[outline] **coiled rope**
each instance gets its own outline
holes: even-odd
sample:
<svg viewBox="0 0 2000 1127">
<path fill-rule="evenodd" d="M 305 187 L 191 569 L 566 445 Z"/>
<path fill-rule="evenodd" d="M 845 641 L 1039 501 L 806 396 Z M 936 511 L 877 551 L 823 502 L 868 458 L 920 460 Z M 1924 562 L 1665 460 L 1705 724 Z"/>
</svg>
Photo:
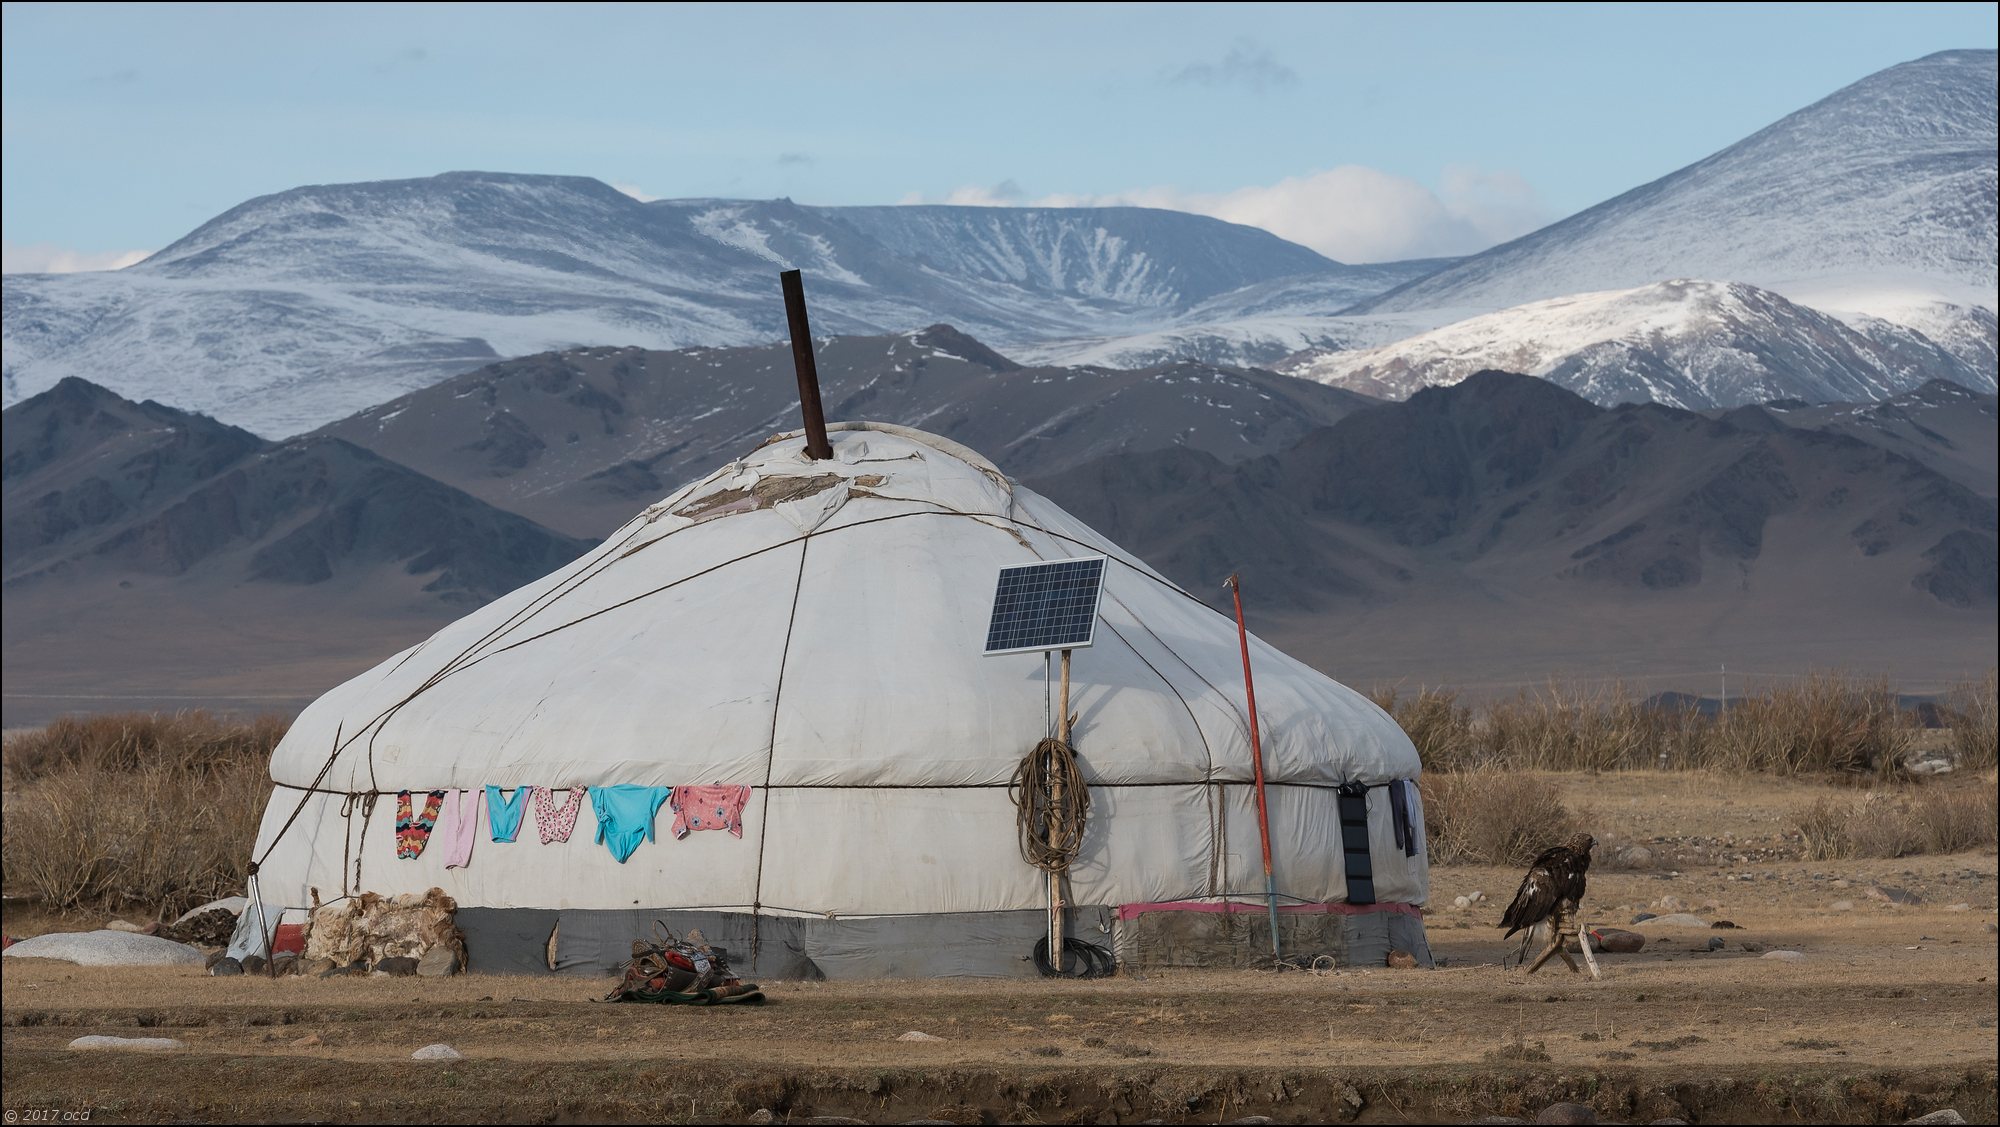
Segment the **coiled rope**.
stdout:
<svg viewBox="0 0 2000 1127">
<path fill-rule="evenodd" d="M 1072 747 L 1057 738 L 1044 738 L 1021 761 L 1009 785 L 1009 796 L 1017 808 L 1017 827 L 1022 855 L 1029 864 L 1051 873 L 1065 873 L 1081 849 L 1090 805 L 1089 791 Z M 1058 788 L 1061 795 L 1059 802 L 1053 796 Z"/>
</svg>

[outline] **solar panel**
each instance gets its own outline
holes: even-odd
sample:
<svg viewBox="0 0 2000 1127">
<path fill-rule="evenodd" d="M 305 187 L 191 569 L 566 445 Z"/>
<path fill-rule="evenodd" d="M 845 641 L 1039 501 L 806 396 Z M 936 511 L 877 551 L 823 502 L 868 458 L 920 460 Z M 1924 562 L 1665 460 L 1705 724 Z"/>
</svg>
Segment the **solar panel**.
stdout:
<svg viewBox="0 0 2000 1127">
<path fill-rule="evenodd" d="M 1099 556 L 1004 567 L 999 572 L 992 614 L 984 652 L 989 655 L 1021 652 L 1088 647 L 1092 642 L 1106 557 Z"/>
</svg>

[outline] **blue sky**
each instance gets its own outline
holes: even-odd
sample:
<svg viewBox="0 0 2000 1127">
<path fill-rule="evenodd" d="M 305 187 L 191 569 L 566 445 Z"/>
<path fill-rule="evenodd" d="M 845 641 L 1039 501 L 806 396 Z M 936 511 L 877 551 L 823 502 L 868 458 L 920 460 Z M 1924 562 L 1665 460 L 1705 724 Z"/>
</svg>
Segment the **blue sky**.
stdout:
<svg viewBox="0 0 2000 1127">
<path fill-rule="evenodd" d="M 408 177 L 461 168 L 591 175 L 643 196 L 783 196 L 823 205 L 910 202 L 1132 202 L 1185 208 L 1259 224 L 1338 257 L 1361 261 L 1470 251 L 1513 236 L 1687 164 L 1871 72 L 1942 49 L 1997 45 L 1993 5 L 1753 5 L 885 6 L 8 5 L 4 7 L 0 196 L 8 270 L 104 266 L 161 246 L 244 199 L 302 184 Z"/>
</svg>

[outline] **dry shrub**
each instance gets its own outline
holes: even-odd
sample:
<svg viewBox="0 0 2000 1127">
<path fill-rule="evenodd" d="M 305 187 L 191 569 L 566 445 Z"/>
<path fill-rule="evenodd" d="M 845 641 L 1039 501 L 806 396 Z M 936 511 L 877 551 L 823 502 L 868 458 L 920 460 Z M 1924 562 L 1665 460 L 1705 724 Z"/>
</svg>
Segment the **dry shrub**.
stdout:
<svg viewBox="0 0 2000 1127">
<path fill-rule="evenodd" d="M 1793 828 L 1801 835 L 1804 859 L 1808 861 L 1839 860 L 1853 856 L 1854 844 L 1848 829 L 1853 810 L 1846 804 L 1836 804 L 1822 798 L 1797 819 Z"/>
<path fill-rule="evenodd" d="M 284 722 L 265 718 L 236 726 L 204 713 L 177 717 L 121 716 L 61 722 L 8 746 L 7 758 L 18 787 L 0 835 L 0 864 L 8 884 L 20 886 L 54 909 L 141 907 L 149 914 L 172 916 L 206 900 L 241 891 L 263 806 L 269 794 L 268 758 Z"/>
<path fill-rule="evenodd" d="M 1872 792 L 1856 803 L 1836 803 L 1821 799 L 1798 818 L 1794 828 L 1801 835 L 1807 861 L 1835 860 L 1853 857 L 1894 858 L 1921 854 L 1949 854 L 1995 845 L 2000 833 L 2000 797 L 1989 782 L 1971 786 L 1928 785 L 1900 793 Z"/>
<path fill-rule="evenodd" d="M 1420 780 L 1428 854 L 1434 864 L 1476 863 L 1519 866 L 1581 828 L 1580 821 L 1544 781 L 1507 770 L 1477 769 L 1463 772 L 1424 773 Z"/>
<path fill-rule="evenodd" d="M 1954 758 L 1960 769 L 1990 769 L 1996 766 L 1996 757 L 2000 757 L 2000 698 L 2000 672 L 1989 671 L 1983 680 L 1953 685 L 1947 694 L 1946 704 L 1951 718 L 1951 736 Z"/>
<path fill-rule="evenodd" d="M 1521 769 L 1559 771 L 1598 771 L 1683 765 L 1696 738 L 1700 718 L 1690 710 L 1649 706 L 1632 700 L 1621 685 L 1597 690 L 1551 683 L 1543 689 L 1522 692 L 1489 708 L 1485 723 L 1487 741 L 1495 761 Z"/>
<path fill-rule="evenodd" d="M 200 710 L 170 714 L 129 713 L 60 718 L 39 731 L 24 733 L 6 742 L 4 757 L 10 783 L 21 785 L 67 768 L 93 766 L 111 770 L 129 770 L 159 764 L 195 769 L 237 762 L 248 757 L 265 761 L 290 724 L 284 717 L 265 715 L 241 722 Z"/>
<path fill-rule="evenodd" d="M 1422 688 L 1413 696 L 1403 698 L 1395 688 L 1378 688 L 1369 695 L 1374 702 L 1390 714 L 1415 745 L 1425 770 L 1453 771 L 1476 767 L 1483 752 L 1474 732 L 1471 708 L 1459 703 L 1457 694 L 1446 690 Z"/>
<path fill-rule="evenodd" d="M 1835 673 L 1813 673 L 1795 685 L 1775 689 L 1735 702 L 1706 734 L 1703 767 L 1792 775 L 1819 773 L 1873 774 L 1883 779 L 1902 777 L 1912 737 L 1894 694 L 1885 680 L 1862 680 Z"/>
</svg>

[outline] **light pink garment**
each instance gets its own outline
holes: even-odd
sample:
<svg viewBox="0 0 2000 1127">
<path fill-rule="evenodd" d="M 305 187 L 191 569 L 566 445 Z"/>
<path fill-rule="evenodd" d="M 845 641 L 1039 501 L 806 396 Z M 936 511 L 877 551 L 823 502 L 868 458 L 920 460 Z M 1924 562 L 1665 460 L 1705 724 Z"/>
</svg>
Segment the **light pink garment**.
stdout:
<svg viewBox="0 0 2000 1127">
<path fill-rule="evenodd" d="M 452 789 L 447 792 L 433 836 L 445 851 L 446 868 L 464 867 L 469 864 L 479 822 L 480 805 L 484 794 L 483 789 L 466 790 Z"/>
</svg>

